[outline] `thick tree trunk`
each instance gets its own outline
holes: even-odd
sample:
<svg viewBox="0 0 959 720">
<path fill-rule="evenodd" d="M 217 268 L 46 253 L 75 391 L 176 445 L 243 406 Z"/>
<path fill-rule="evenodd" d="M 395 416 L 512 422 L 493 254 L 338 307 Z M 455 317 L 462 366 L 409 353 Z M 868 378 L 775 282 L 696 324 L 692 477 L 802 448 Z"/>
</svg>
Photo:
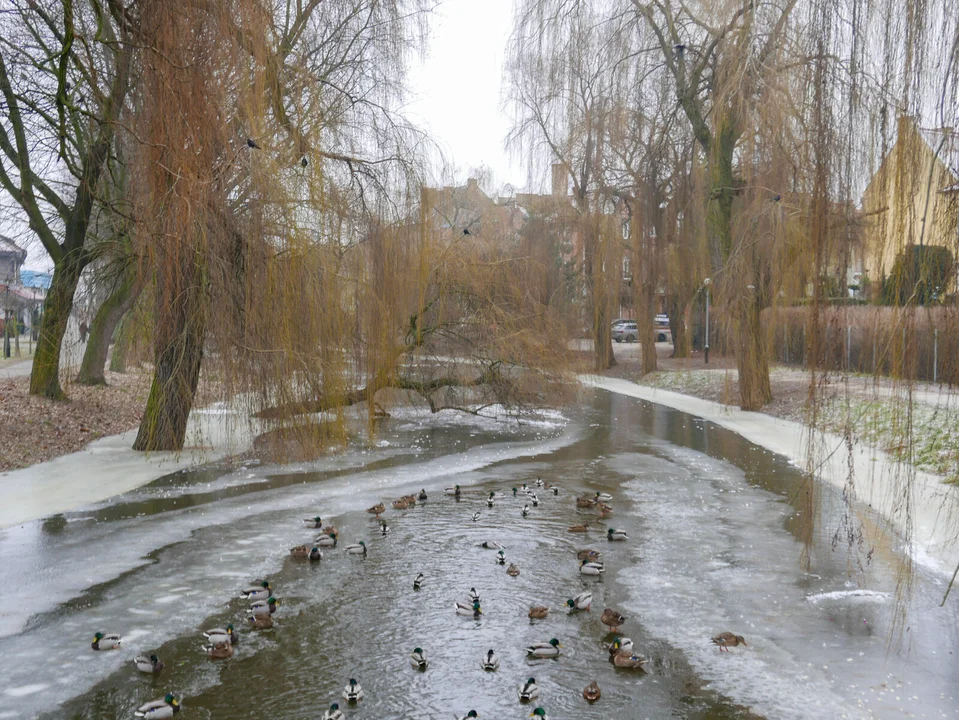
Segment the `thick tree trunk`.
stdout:
<svg viewBox="0 0 959 720">
<path fill-rule="evenodd" d="M 132 323 L 131 316 L 133 312 L 132 308 L 120 321 L 116 335 L 117 337 L 112 354 L 110 358 L 110 372 L 121 373 L 127 372 L 127 359 L 132 330 Z"/>
<path fill-rule="evenodd" d="M 657 356 L 655 342 L 655 318 L 654 297 L 655 293 L 652 281 L 647 279 L 637 283 L 638 289 L 634 303 L 637 309 L 637 317 L 638 339 L 641 344 L 642 356 L 640 374 L 644 375 L 657 371 Z"/>
<path fill-rule="evenodd" d="M 737 364 L 739 383 L 741 409 L 758 411 L 772 400 L 768 361 L 760 320 L 760 306 L 755 289 L 746 288 L 743 296 L 737 307 L 739 316 L 736 320 L 738 333 Z"/>
<path fill-rule="evenodd" d="M 136 272 L 134 268 L 127 268 L 118 285 L 100 307 L 90 329 L 87 345 L 76 382 L 85 385 L 106 385 L 104 371 L 110 343 L 117 325 L 124 316 L 134 305 L 141 289 L 136 280 Z"/>
<path fill-rule="evenodd" d="M 66 400 L 67 398 L 60 385 L 59 376 L 59 367 L 62 343 L 73 304 L 74 296 L 83 266 L 79 252 L 65 254 L 61 261 L 55 265 L 53 278 L 45 303 L 30 378 L 30 394 L 41 396 L 56 400 Z"/>
<path fill-rule="evenodd" d="M 685 303 L 677 294 L 667 296 L 667 308 L 673 347 L 673 358 L 685 358 L 689 356 L 689 347 L 685 311 Z"/>
<path fill-rule="evenodd" d="M 612 320 L 609 312 L 601 298 L 596 298 L 597 306 L 594 316 L 595 320 L 594 331 L 595 367 L 597 371 L 603 371 L 615 366 L 616 362 L 612 345 L 612 331 L 611 324 Z M 605 292 L 605 288 L 599 293 L 594 293 L 594 297 Z"/>
</svg>

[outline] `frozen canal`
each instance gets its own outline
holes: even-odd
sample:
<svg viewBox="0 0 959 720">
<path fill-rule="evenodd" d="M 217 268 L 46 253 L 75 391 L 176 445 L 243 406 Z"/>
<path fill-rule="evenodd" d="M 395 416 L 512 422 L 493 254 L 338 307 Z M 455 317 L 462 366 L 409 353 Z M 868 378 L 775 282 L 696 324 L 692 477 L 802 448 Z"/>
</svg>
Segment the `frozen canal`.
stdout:
<svg viewBox="0 0 959 720">
<path fill-rule="evenodd" d="M 532 675 L 542 688 L 540 703 L 554 720 L 624 718 L 959 718 L 959 594 L 939 608 L 947 579 L 915 568 L 906 594 L 901 548 L 880 538 L 877 521 L 852 524 L 837 492 L 809 486 L 793 467 L 733 434 L 675 411 L 602 391 L 584 391 L 577 406 L 524 423 L 400 412 L 380 426 L 379 445 L 299 466 L 216 467 L 175 474 L 97 506 L 0 531 L 0 581 L 7 590 L 0 612 L 0 718 L 129 718 L 140 703 L 174 692 L 182 699 L 181 718 L 317 720 L 352 676 L 361 682 L 368 696 L 348 718 L 448 718 L 474 709 L 486 719 L 527 718 L 532 708 L 519 705 L 515 690 Z M 646 673 L 615 669 L 606 659 L 607 630 L 598 619 L 606 605 L 628 616 L 623 631 L 650 660 Z M 248 631 L 239 589 L 268 577 L 282 602 L 272 631 Z M 316 537 L 300 520 L 316 515 L 338 526 L 342 544 L 314 565 L 289 559 L 288 549 Z M 232 622 L 240 628 L 241 640 L 231 660 L 210 661 L 201 650 L 201 629 Z M 364 508 L 425 488 L 430 500 L 409 510 L 385 512 L 391 532 L 384 538 Z M 558 497 L 540 490 L 540 504 L 524 519 L 510 489 L 540 478 L 561 487 Z M 575 551 L 586 546 L 602 551 L 607 571 L 599 581 L 578 575 Z M 577 510 L 573 498 L 585 491 L 612 493 L 614 516 L 601 521 L 594 510 Z M 564 646 L 559 660 L 526 660 L 524 646 L 557 637 Z M 167 663 L 159 677 L 139 676 L 132 665 L 133 655 L 152 651 Z M 477 621 L 453 613 L 471 586 L 481 592 L 484 615 Z M 522 574 L 511 578 L 478 543 L 498 540 Z M 565 615 L 562 603 L 587 588 L 595 594 L 592 614 Z M 744 636 L 749 646 L 721 654 L 708 638 L 727 629 Z M 96 630 L 122 634 L 123 650 L 95 653 L 89 645 Z M 414 673 L 406 658 L 419 645 L 433 663 L 425 673 Z M 493 647 L 502 661 L 497 673 L 483 673 L 479 659 Z M 594 678 L 604 691 L 600 702 L 588 706 L 580 692 Z M 347 557 L 342 546 L 363 539 L 370 548 L 366 559 Z M 547 620 L 529 621 L 525 610 L 535 603 L 553 608 Z M 610 526 L 629 532 L 629 543 L 607 543 L 602 533 Z M 459 503 L 441 492 L 455 482 L 465 490 Z M 491 489 L 508 493 L 488 509 L 484 498 Z M 568 533 L 567 526 L 586 522 L 592 527 L 586 535 Z M 411 580 L 420 571 L 427 579 L 416 593 Z"/>
</svg>

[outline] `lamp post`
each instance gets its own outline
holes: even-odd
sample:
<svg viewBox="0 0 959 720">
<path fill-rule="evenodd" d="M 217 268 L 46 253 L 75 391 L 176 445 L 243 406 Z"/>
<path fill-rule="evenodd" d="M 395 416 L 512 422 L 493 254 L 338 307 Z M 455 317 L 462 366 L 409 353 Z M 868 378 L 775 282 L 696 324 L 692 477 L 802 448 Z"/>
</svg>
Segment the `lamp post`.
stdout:
<svg viewBox="0 0 959 720">
<path fill-rule="evenodd" d="M 705 330 L 704 355 L 704 364 L 708 364 L 709 356 L 709 318 L 710 296 L 709 290 L 711 283 L 711 279 L 707 277 L 703 282 L 706 290 L 706 307 Z"/>
</svg>

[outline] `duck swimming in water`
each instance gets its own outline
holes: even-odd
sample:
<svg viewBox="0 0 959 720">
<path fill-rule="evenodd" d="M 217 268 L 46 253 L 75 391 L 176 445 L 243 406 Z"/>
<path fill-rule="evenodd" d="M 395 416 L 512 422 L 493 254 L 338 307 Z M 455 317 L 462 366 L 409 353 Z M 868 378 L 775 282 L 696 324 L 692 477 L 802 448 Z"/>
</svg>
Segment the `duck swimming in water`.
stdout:
<svg viewBox="0 0 959 720">
<path fill-rule="evenodd" d="M 549 607 L 545 606 L 530 606 L 528 613 L 528 617 L 531 619 L 543 619 L 547 617 L 549 612 Z"/>
<path fill-rule="evenodd" d="M 455 609 L 457 614 L 463 616 L 471 616 L 478 619 L 482 613 L 483 615 L 479 601 L 469 604 L 458 602 L 455 603 Z"/>
<path fill-rule="evenodd" d="M 163 670 L 164 665 L 157 655 L 153 654 L 148 657 L 140 656 L 136 657 L 134 661 L 138 671 L 144 673 L 156 674 Z"/>
<path fill-rule="evenodd" d="M 414 578 L 413 585 L 413 590 L 420 590 L 423 583 L 425 579 L 424 573 L 420 573 Z"/>
<path fill-rule="evenodd" d="M 355 679 L 351 678 L 348 683 L 343 692 L 343 696 L 348 702 L 353 703 L 357 702 L 363 699 L 364 695 L 362 688 Z"/>
<path fill-rule="evenodd" d="M 120 635 L 116 634 L 105 634 L 101 632 L 96 632 L 91 646 L 93 650 L 97 651 L 110 650 L 119 648 L 122 641 Z"/>
<path fill-rule="evenodd" d="M 607 541 L 623 541 L 628 540 L 628 536 L 624 531 L 620 530 L 616 530 L 613 528 L 609 528 L 607 531 Z"/>
<path fill-rule="evenodd" d="M 314 544 L 319 547 L 331 547 L 335 548 L 337 544 L 337 535 L 334 531 L 316 538 Z"/>
<path fill-rule="evenodd" d="M 354 544 L 346 546 L 346 552 L 349 554 L 360 555 L 367 556 L 367 548 L 364 541 L 360 541 L 358 544 Z"/>
<path fill-rule="evenodd" d="M 575 598 L 566 600 L 566 605 L 570 608 L 569 612 L 584 611 L 589 611 L 592 603 L 593 597 L 592 593 L 586 592 L 577 595 Z"/>
<path fill-rule="evenodd" d="M 320 720 L 345 720 L 345 715 L 339 708 L 338 703 L 333 703 L 330 707 L 324 714 Z"/>
<path fill-rule="evenodd" d="M 148 718 L 152 720 L 164 720 L 172 717 L 179 712 L 180 708 L 179 703 L 174 694 L 168 693 L 163 699 L 150 702 L 140 706 L 134 713 L 134 717 Z"/>
<path fill-rule="evenodd" d="M 561 645 L 557 639 L 553 638 L 548 643 L 535 643 L 526 648 L 527 655 L 538 658 L 554 658 L 560 656 L 560 649 Z"/>
<path fill-rule="evenodd" d="M 598 684 L 595 680 L 583 689 L 583 697 L 589 702 L 594 702 L 601 698 L 601 691 Z"/>
<path fill-rule="evenodd" d="M 242 591 L 240 596 L 241 598 L 253 601 L 264 600 L 268 599 L 272 593 L 272 589 L 269 581 L 261 581 L 258 586 L 248 588 Z"/>
<path fill-rule="evenodd" d="M 520 702 L 528 702 L 538 697 L 540 693 L 540 690 L 534 678 L 530 677 L 519 689 L 518 694 Z"/>
<path fill-rule="evenodd" d="M 414 649 L 409 658 L 410 664 L 414 669 L 422 671 L 427 669 L 428 665 L 428 661 L 423 650 L 418 647 Z"/>
<path fill-rule="evenodd" d="M 228 624 L 226 629 L 216 628 L 206 631 L 202 633 L 204 637 L 214 644 L 225 642 L 229 642 L 235 646 L 238 642 L 238 636 L 232 624 Z"/>
<path fill-rule="evenodd" d="M 500 662 L 492 649 L 490 649 L 481 662 L 482 669 L 486 671 L 494 671 L 499 668 Z"/>
</svg>

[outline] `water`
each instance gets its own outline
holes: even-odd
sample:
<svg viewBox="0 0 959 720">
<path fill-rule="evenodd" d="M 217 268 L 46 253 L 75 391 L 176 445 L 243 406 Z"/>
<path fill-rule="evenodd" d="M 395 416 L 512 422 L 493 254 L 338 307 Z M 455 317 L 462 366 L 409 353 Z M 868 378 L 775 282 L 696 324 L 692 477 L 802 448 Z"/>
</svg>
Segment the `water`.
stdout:
<svg viewBox="0 0 959 720">
<path fill-rule="evenodd" d="M 531 675 L 541 684 L 541 703 L 553 718 L 957 717 L 954 680 L 959 674 L 956 612 L 936 607 L 945 582 L 919 573 L 906 608 L 908 630 L 893 631 L 899 548 L 882 544 L 867 526 L 863 547 L 874 550 L 869 564 L 852 564 L 843 542 L 832 548 L 844 506 L 831 491 L 818 496 L 808 570 L 801 565 L 805 482 L 795 469 L 732 434 L 673 411 L 601 392 L 586 392 L 580 406 L 527 425 L 402 413 L 382 426 L 378 445 L 298 466 L 221 466 L 174 475 L 95 507 L 0 533 L 0 582 L 13 589 L 0 611 L 0 717 L 127 718 L 138 705 L 172 691 L 183 697 L 183 718 L 318 718 L 354 676 L 368 695 L 351 717 L 447 718 L 475 709 L 482 718 L 526 717 L 515 691 Z M 230 661 L 209 661 L 201 650 L 201 628 L 243 623 L 246 606 L 237 591 L 261 576 L 270 578 L 282 603 L 272 631 L 246 631 Z M 337 524 L 344 545 L 364 538 L 371 550 L 364 560 L 328 548 L 317 565 L 289 559 L 288 548 L 315 537 L 299 521 L 317 514 Z M 623 630 L 651 660 L 646 673 L 614 669 L 606 659 L 607 630 L 598 619 L 604 605 L 628 616 Z M 588 521 L 602 531 L 595 513 L 575 510 L 573 497 L 584 490 L 613 493 L 615 514 L 606 522 L 631 534 L 629 543 L 607 543 L 599 533 L 569 534 L 566 526 Z M 489 510 L 484 499 L 490 489 L 505 491 L 539 476 L 562 487 L 559 497 L 540 491 L 540 506 L 522 518 L 523 499 L 502 498 Z M 363 508 L 425 487 L 431 499 L 411 510 L 384 514 L 392 532 L 384 538 Z M 599 581 L 578 575 L 574 550 L 589 546 L 602 550 L 608 573 Z M 484 614 L 479 621 L 455 615 L 453 606 L 472 586 L 481 591 Z M 524 646 L 555 637 L 564 645 L 559 660 L 527 660 Z M 707 638 L 727 628 L 745 636 L 750 647 L 720 654 Z M 499 540 L 522 573 L 512 579 L 478 543 Z M 124 635 L 124 650 L 95 654 L 88 646 L 96 629 Z M 168 666 L 159 677 L 139 676 L 132 656 L 154 650 Z M 561 604 L 586 587 L 594 593 L 594 612 L 568 616 Z M 412 671 L 406 658 L 415 646 L 423 647 L 432 664 L 424 674 Z M 479 660 L 490 647 L 501 657 L 499 672 L 483 673 Z M 581 698 L 582 688 L 595 678 L 604 694 L 592 707 Z M 531 604 L 550 605 L 550 617 L 532 622 L 525 615 Z M 459 503 L 441 493 L 452 482 L 463 485 L 466 495 Z M 427 575 L 422 590 L 414 593 L 411 580 L 419 571 Z"/>
</svg>

